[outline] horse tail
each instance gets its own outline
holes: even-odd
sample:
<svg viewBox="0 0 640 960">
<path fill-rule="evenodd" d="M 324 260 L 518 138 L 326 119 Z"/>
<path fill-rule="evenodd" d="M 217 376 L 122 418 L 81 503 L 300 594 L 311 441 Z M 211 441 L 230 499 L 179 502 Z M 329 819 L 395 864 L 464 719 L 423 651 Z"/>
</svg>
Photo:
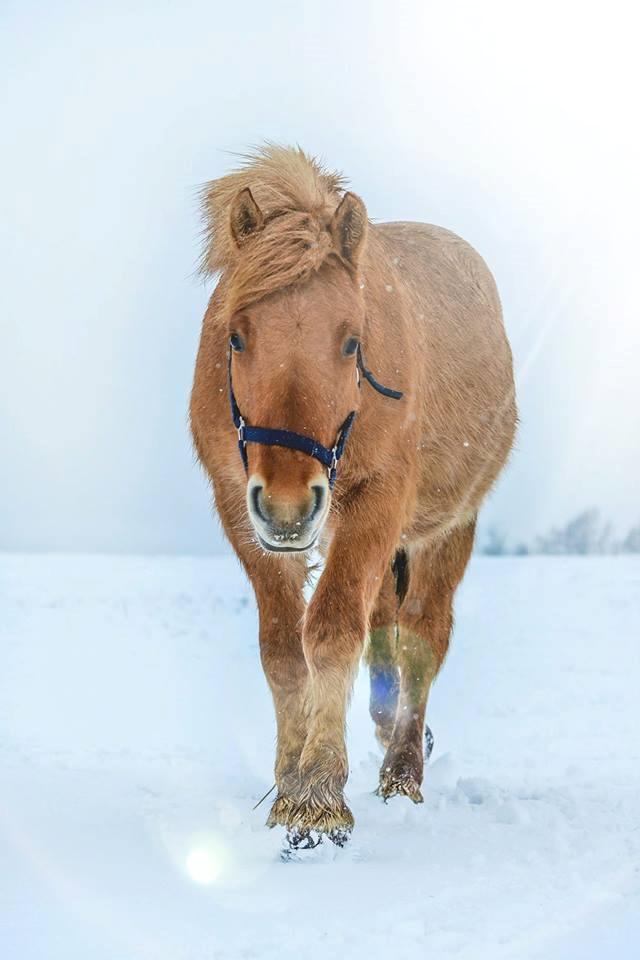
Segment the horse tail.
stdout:
<svg viewBox="0 0 640 960">
<path fill-rule="evenodd" d="M 402 548 L 396 551 L 392 564 L 392 570 L 395 582 L 395 590 L 398 601 L 398 605 L 401 605 L 407 593 L 409 582 L 409 563 L 407 553 L 405 549 Z"/>
</svg>

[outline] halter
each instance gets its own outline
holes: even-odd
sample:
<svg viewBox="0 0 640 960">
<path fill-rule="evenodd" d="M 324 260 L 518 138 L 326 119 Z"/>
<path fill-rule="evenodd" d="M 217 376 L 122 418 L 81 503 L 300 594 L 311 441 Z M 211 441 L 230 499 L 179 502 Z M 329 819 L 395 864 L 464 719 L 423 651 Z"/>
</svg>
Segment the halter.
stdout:
<svg viewBox="0 0 640 960">
<path fill-rule="evenodd" d="M 277 446 L 299 451 L 313 457 L 327 468 L 329 486 L 332 491 L 336 481 L 338 464 L 343 454 L 357 411 L 353 410 L 347 416 L 339 428 L 334 445 L 329 448 L 310 437 L 287 430 L 261 427 L 248 425 L 242 415 L 234 393 L 232 379 L 232 349 L 229 345 L 228 358 L 228 384 L 231 413 L 234 425 L 237 430 L 239 451 L 245 471 L 248 474 L 247 443 L 254 443 L 270 446 Z M 402 398 L 404 393 L 381 385 L 366 367 L 363 360 L 361 347 L 358 343 L 356 372 L 360 388 L 360 374 L 378 392 L 384 396 L 398 400 Z"/>
</svg>

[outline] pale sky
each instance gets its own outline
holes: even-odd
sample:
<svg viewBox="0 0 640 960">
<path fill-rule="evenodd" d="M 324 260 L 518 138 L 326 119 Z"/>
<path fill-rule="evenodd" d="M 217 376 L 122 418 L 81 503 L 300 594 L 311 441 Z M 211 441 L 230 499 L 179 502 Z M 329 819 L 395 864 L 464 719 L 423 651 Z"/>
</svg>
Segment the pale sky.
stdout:
<svg viewBox="0 0 640 960">
<path fill-rule="evenodd" d="M 0 56 L 4 94 L 0 100 L 1 181 L 0 288 L 0 549 L 202 553 L 222 549 L 205 482 L 193 461 L 187 426 L 188 398 L 200 324 L 210 289 L 192 277 L 199 246 L 195 187 L 229 169 L 235 152 L 266 139 L 297 144 L 345 172 L 374 220 L 411 219 L 438 223 L 459 232 L 481 252 L 496 275 L 514 352 L 522 423 L 511 465 L 482 513 L 483 527 L 496 522 L 515 540 L 530 537 L 587 506 L 598 505 L 620 531 L 640 520 L 638 225 L 640 219 L 637 26 L 629 3 L 337 3 L 112 2 L 108 3 L 3 2 L 0 12 Z"/>
</svg>

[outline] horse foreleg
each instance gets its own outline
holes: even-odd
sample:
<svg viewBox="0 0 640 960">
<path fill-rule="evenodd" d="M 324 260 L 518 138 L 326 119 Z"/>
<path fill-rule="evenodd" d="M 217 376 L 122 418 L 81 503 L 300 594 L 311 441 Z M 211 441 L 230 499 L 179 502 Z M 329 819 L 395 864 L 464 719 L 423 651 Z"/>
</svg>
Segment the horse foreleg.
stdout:
<svg viewBox="0 0 640 960">
<path fill-rule="evenodd" d="M 341 846 L 354 825 L 353 817 L 344 799 L 343 791 L 348 775 L 348 765 L 345 740 L 346 713 L 351 689 L 364 644 L 366 620 L 362 599 L 353 595 L 352 591 L 332 581 L 318 589 L 308 609 L 303 632 L 303 646 L 310 673 L 310 708 L 307 738 L 300 758 L 299 769 L 300 785 L 297 802 L 288 825 L 296 831 L 307 832 L 312 829 L 328 836 Z"/>
<path fill-rule="evenodd" d="M 398 611 L 399 633 L 397 647 L 397 661 L 400 671 L 400 689 L 393 731 L 381 769 L 378 792 L 384 799 L 403 794 L 417 803 L 422 802 L 421 787 L 424 769 L 425 712 L 430 688 L 446 656 L 453 622 L 452 604 L 455 591 L 462 577 L 472 549 L 475 522 L 447 534 L 434 545 L 419 547 L 409 551 L 408 589 Z"/>
<path fill-rule="evenodd" d="M 302 652 L 300 636 L 289 632 L 286 626 L 278 635 L 271 631 L 261 632 L 261 651 L 262 661 L 272 694 L 276 716 L 277 736 L 275 775 L 277 794 L 267 820 L 269 826 L 287 823 L 289 812 L 299 792 L 299 759 L 306 740 L 307 730 L 307 703 L 308 671 Z"/>
<path fill-rule="evenodd" d="M 302 575 L 295 569 L 296 563 L 292 560 L 283 562 L 278 572 L 279 576 L 255 582 L 260 618 L 260 650 L 263 667 L 272 694 L 276 716 L 277 736 L 275 771 L 277 795 L 267 821 L 270 826 L 286 822 L 287 813 L 298 793 L 299 781 L 299 759 L 307 736 L 307 710 L 308 670 L 302 649 L 301 626 L 304 609 L 302 594 Z"/>
<path fill-rule="evenodd" d="M 308 684 L 308 670 L 302 647 L 301 629 L 305 607 L 303 589 L 307 575 L 307 560 L 302 556 L 290 556 L 279 558 L 268 556 L 249 538 L 238 518 L 245 512 L 244 485 L 234 488 L 217 485 L 215 490 L 217 508 L 228 536 L 254 588 L 259 612 L 261 660 L 273 698 L 277 727 L 277 742 L 275 768 L 277 796 L 268 820 L 269 825 L 286 822 L 286 813 L 298 788 L 298 766 L 307 731 L 305 706 Z"/>
<path fill-rule="evenodd" d="M 336 530 L 325 568 L 306 613 L 302 635 L 304 652 L 310 676 L 310 708 L 307 737 L 299 764 L 300 784 L 298 802 L 292 811 L 287 825 L 299 834 L 314 830 L 327 835 L 335 842 L 342 845 L 355 823 L 342 793 L 349 773 L 345 740 L 346 712 L 354 678 L 364 646 L 368 617 L 399 536 L 398 500 L 387 491 L 378 491 L 378 496 L 371 495 L 348 507 L 343 505 L 340 527 Z"/>
</svg>

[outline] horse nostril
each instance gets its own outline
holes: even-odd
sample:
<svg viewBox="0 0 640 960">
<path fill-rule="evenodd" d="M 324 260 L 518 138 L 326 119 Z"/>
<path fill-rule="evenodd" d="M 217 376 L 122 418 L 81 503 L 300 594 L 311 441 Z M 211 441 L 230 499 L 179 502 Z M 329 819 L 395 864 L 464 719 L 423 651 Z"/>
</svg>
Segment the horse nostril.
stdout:
<svg viewBox="0 0 640 960">
<path fill-rule="evenodd" d="M 251 488 L 251 500 L 253 509 L 259 518 L 264 522 L 268 522 L 268 518 L 261 504 L 261 496 L 263 488 L 262 485 L 257 484 Z"/>
<path fill-rule="evenodd" d="M 316 518 L 321 512 L 323 508 L 326 494 L 324 486 L 318 485 L 313 485 L 311 489 L 313 493 L 314 497 L 313 503 L 307 519 L 312 520 Z"/>
</svg>

